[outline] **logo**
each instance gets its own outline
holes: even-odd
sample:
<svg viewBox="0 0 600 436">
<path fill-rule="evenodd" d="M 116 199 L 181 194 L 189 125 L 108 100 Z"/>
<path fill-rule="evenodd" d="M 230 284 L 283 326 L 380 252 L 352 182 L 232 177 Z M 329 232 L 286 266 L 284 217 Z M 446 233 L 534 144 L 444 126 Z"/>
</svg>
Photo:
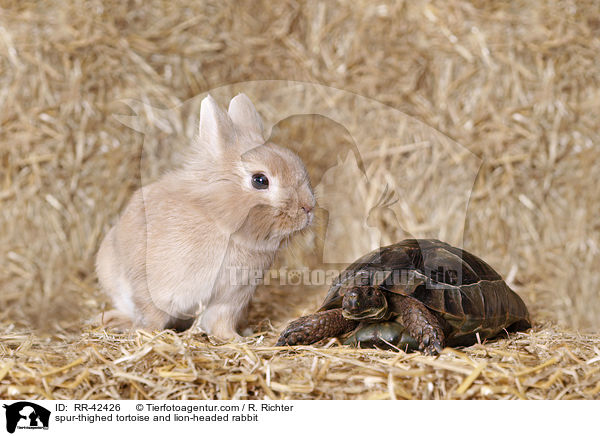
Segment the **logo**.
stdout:
<svg viewBox="0 0 600 436">
<path fill-rule="evenodd" d="M 16 429 L 48 429 L 51 412 L 43 407 L 33 403 L 24 401 L 20 401 L 9 405 L 4 405 L 6 416 L 6 428 L 9 433 L 14 433 Z"/>
</svg>

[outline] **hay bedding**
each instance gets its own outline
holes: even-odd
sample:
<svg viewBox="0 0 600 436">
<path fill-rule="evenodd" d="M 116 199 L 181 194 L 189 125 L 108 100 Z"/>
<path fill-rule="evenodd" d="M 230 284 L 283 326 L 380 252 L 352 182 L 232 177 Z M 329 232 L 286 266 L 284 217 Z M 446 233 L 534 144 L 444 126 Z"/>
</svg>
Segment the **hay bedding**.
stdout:
<svg viewBox="0 0 600 436">
<path fill-rule="evenodd" d="M 91 399 L 322 399 L 511 399 L 595 399 L 600 394 L 600 337 L 575 334 L 549 326 L 539 326 L 533 331 L 489 344 L 473 346 L 466 350 L 447 349 L 437 358 L 399 352 L 354 349 L 328 344 L 324 347 L 300 347 L 294 351 L 265 345 L 275 340 L 272 332 L 236 344 L 218 344 L 197 335 L 185 334 L 177 335 L 168 331 L 153 334 L 141 331 L 127 335 L 116 335 L 97 330 L 87 331 L 78 337 L 59 335 L 44 339 L 14 332 L 0 336 L 4 358 L 0 371 L 2 398 Z"/>
<path fill-rule="evenodd" d="M 219 2 L 50 2 L 4 1 L 0 6 L 0 352 L 0 398 L 12 398 L 600 398 L 599 294 L 600 190 L 597 180 L 600 158 L 597 129 L 600 70 L 595 60 L 600 43 L 600 11 L 593 2 L 512 2 L 508 4 L 460 1 L 374 6 L 368 3 L 223 5 Z M 381 188 L 402 173 L 405 180 L 426 183 L 396 186 L 397 203 L 372 215 L 385 243 L 406 235 L 427 236 L 442 234 L 485 258 L 504 275 L 530 306 L 535 323 L 532 331 L 461 350 L 447 350 L 439 357 L 346 348 L 330 343 L 290 350 L 271 347 L 279 330 L 290 319 L 318 308 L 326 287 L 261 287 L 253 305 L 250 322 L 257 334 L 243 343 L 221 344 L 199 334 L 163 332 L 108 333 L 83 323 L 106 307 L 93 272 L 93 257 L 101 238 L 140 181 L 153 178 L 172 160 L 173 134 L 160 128 L 146 137 L 125 126 L 113 115 L 128 112 L 119 101 L 128 97 L 168 109 L 224 84 L 259 79 L 305 80 L 355 92 L 401 110 L 470 148 L 449 166 L 448 156 L 427 152 L 428 160 L 418 161 L 422 141 L 408 117 L 401 143 L 386 142 L 391 132 L 376 132 L 382 141 L 367 141 L 359 133 L 373 131 L 368 118 L 340 126 L 322 117 L 297 117 L 278 124 L 272 134 L 281 144 L 310 144 L 299 150 L 314 180 L 327 180 L 324 157 L 333 145 L 348 151 L 358 136 L 369 182 Z M 320 267 L 326 218 L 322 213 L 313 231 L 301 236 L 281 253 L 276 268 Z M 472 195 L 445 214 L 431 211 L 428 186 L 459 186 L 465 179 L 459 168 L 477 171 Z M 351 208 L 377 206 L 382 190 L 366 189 L 362 198 L 347 198 Z M 340 251 L 357 254 L 362 248 L 353 237 L 338 240 Z M 161 116 L 145 114 L 146 122 L 161 121 Z"/>
</svg>

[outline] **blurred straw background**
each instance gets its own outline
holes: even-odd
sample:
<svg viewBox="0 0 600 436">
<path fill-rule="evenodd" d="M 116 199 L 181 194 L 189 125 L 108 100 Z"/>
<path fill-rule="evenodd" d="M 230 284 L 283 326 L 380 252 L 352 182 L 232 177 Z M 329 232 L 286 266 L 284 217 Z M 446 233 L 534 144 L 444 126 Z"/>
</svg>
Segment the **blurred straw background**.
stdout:
<svg viewBox="0 0 600 436">
<path fill-rule="evenodd" d="M 598 124 L 600 117 L 600 4 L 592 1 L 507 2 L 453 1 L 372 3 L 365 1 L 314 2 L 106 1 L 0 1 L 0 367 L 0 398 L 600 398 L 600 216 L 600 156 Z M 292 351 L 272 347 L 278 332 L 289 319 L 316 310 L 325 295 L 326 286 L 261 287 L 253 304 L 250 321 L 257 334 L 244 343 L 222 344 L 198 334 L 163 332 L 108 333 L 86 323 L 110 304 L 99 290 L 93 267 L 98 244 L 134 190 L 176 162 L 200 96 L 211 91 L 223 105 L 240 90 L 248 93 L 272 128 L 273 139 L 300 152 L 318 189 L 350 186 L 345 178 L 367 180 L 355 190 L 336 191 L 334 206 L 323 196 L 316 226 L 282 251 L 275 268 L 319 267 L 328 245 L 353 258 L 365 252 L 364 216 L 382 244 L 409 236 L 440 237 L 482 256 L 504 276 L 530 307 L 536 326 L 529 332 L 461 350 L 447 350 L 438 358 L 335 346 L 305 347 Z M 320 114 L 281 118 L 272 86 L 234 84 L 268 80 L 297 81 L 305 98 L 293 103 L 301 114 L 320 106 L 325 114 L 352 114 L 341 122 Z M 327 223 L 341 203 L 345 212 L 327 236 Z M 144 127 L 137 130 L 127 126 L 127 115 L 140 119 Z M 159 109 L 127 108 L 131 99 Z M 392 187 L 393 201 L 385 197 L 385 186 Z M 347 170 L 336 174 L 340 161 Z"/>
</svg>

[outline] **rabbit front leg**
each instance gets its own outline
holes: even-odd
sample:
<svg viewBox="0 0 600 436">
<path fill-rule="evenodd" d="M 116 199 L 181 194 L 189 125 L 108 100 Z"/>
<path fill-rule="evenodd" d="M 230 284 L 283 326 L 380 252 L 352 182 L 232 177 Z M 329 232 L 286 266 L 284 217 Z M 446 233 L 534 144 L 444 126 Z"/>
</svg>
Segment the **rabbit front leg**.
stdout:
<svg viewBox="0 0 600 436">
<path fill-rule="evenodd" d="M 199 325 L 201 330 L 222 339 L 228 340 L 242 338 L 238 332 L 239 326 L 245 323 L 251 298 L 254 293 L 256 286 L 247 285 L 239 287 L 232 292 L 228 292 L 229 298 L 220 298 L 216 301 L 210 303 L 201 314 Z"/>
</svg>

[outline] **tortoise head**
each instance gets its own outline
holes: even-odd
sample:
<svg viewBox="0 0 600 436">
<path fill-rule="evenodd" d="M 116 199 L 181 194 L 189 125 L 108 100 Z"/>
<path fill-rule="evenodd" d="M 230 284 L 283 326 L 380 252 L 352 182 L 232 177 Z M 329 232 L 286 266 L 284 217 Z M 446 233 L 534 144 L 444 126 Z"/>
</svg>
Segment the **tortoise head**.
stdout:
<svg viewBox="0 0 600 436">
<path fill-rule="evenodd" d="M 386 316 L 388 305 L 387 300 L 382 291 L 375 287 L 371 286 L 356 286 L 347 291 L 343 297 L 342 303 L 343 315 L 345 318 L 357 320 L 368 319 L 382 319 Z"/>
</svg>

